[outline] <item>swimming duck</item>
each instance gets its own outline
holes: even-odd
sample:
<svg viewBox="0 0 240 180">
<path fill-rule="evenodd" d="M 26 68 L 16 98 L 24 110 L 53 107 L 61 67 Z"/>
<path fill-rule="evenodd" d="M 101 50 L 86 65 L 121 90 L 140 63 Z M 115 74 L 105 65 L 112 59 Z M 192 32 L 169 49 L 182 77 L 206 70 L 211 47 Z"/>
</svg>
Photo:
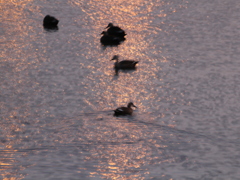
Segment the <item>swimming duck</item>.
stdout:
<svg viewBox="0 0 240 180">
<path fill-rule="evenodd" d="M 48 15 L 46 15 L 43 20 L 43 26 L 46 28 L 50 28 L 48 29 L 55 28 L 56 28 L 58 24 L 59 20 L 52 16 Z"/>
<path fill-rule="evenodd" d="M 105 28 L 108 28 L 107 32 L 110 36 L 111 35 L 124 38 L 125 34 L 126 35 L 125 31 L 120 28 L 121 27 L 115 26 L 114 27 L 113 23 L 109 23 L 107 27 Z"/>
<path fill-rule="evenodd" d="M 124 69 L 132 70 L 136 68 L 136 64 L 140 61 L 128 60 L 123 60 L 119 62 L 119 60 L 118 62 L 119 57 L 118 55 L 114 55 L 112 59 L 110 60 L 116 60 L 116 61 L 114 65 L 115 70 L 117 71 L 121 69 L 126 70 Z"/>
<path fill-rule="evenodd" d="M 128 103 L 127 107 L 120 107 L 115 110 L 114 111 L 114 116 L 118 116 L 122 115 L 123 116 L 128 115 L 132 115 L 133 111 L 134 110 L 130 107 L 133 107 L 138 108 L 131 102 L 129 103 Z"/>
<path fill-rule="evenodd" d="M 111 45 L 119 45 L 123 40 L 122 38 L 110 35 L 105 31 L 104 31 L 100 34 L 104 34 L 103 35 L 100 39 L 100 41 L 104 46 Z"/>
</svg>

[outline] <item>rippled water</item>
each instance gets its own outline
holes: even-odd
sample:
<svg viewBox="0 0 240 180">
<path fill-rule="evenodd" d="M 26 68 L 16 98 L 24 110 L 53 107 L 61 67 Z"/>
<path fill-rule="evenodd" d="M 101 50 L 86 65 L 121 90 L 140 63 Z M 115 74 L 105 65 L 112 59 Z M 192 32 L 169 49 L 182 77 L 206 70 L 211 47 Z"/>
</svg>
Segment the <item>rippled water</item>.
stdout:
<svg viewBox="0 0 240 180">
<path fill-rule="evenodd" d="M 133 180 L 238 180 L 240 176 L 240 133 L 239 129 L 240 105 L 240 74 L 239 70 L 240 46 L 240 3 L 236 0 L 201 0 L 151 0 L 147 1 L 141 0 L 107 0 L 103 1 L 93 0 L 60 0 L 56 1 L 46 0 L 1 0 L 0 4 L 1 8 L 0 25 L 0 44 L 1 48 L 0 75 L 0 178 L 4 180 L 54 180 L 59 179 L 68 180 L 89 180 L 108 179 Z M 99 42 L 100 34 L 110 21 L 127 31 L 126 41 L 116 47 L 102 47 Z M 136 71 L 121 71 L 118 76 L 114 75 L 112 56 L 118 54 L 123 59 L 134 59 L 140 61 Z M 132 117 L 114 117 L 112 110 L 131 101 L 138 107 Z M 42 20 L 47 13 L 60 19 L 59 30 L 50 32 L 43 29 Z"/>
</svg>

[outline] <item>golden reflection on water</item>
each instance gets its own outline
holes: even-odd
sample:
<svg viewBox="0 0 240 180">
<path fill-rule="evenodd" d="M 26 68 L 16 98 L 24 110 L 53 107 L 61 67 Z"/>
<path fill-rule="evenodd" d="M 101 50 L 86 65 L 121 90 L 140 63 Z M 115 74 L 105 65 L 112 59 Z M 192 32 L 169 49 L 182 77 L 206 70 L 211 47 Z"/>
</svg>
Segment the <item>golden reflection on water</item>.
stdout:
<svg viewBox="0 0 240 180">
<path fill-rule="evenodd" d="M 129 145 L 125 144 L 121 145 L 117 145 L 110 145 L 106 147 L 97 147 L 101 149 L 102 149 L 95 158 L 99 159 L 101 161 L 95 167 L 97 168 L 96 172 L 91 172 L 101 176 L 105 177 L 109 179 L 129 179 L 140 178 L 142 175 L 142 171 L 148 172 L 146 171 L 148 170 L 143 168 L 146 164 L 147 162 L 146 157 L 150 155 L 150 151 L 148 154 L 147 152 L 147 148 L 144 148 L 142 144 L 137 144 Z M 106 159 L 106 162 L 103 160 Z"/>
<path fill-rule="evenodd" d="M 94 82 L 95 86 L 94 88 L 91 81 L 87 86 L 91 87 L 93 95 L 99 103 L 97 109 L 103 109 L 121 106 L 126 106 L 128 102 L 133 101 L 135 105 L 139 107 L 140 111 L 144 112 L 149 107 L 144 107 L 144 101 L 153 102 L 160 94 L 154 90 L 150 94 L 151 87 L 145 87 L 150 84 L 149 79 L 156 79 L 158 82 L 162 80 L 157 77 L 156 73 L 161 67 L 158 66 L 159 61 L 166 64 L 169 60 L 165 57 L 153 59 L 148 58 L 148 53 L 158 56 L 161 52 L 161 48 L 150 47 L 151 41 L 158 32 L 161 32 L 161 22 L 154 29 L 150 25 L 154 19 L 152 12 L 156 6 L 161 6 L 165 3 L 161 1 L 154 2 L 141 0 L 131 1 L 121 0 L 111 1 L 113 0 L 101 1 L 94 0 L 92 1 L 74 1 L 94 22 L 93 28 L 97 32 L 102 32 L 109 22 L 119 26 L 127 32 L 126 41 L 116 48 L 106 48 L 98 59 L 100 68 L 98 70 L 93 68 L 93 74 L 89 75 L 88 79 Z M 145 139 L 146 128 L 142 127 L 138 127 L 134 125 L 130 127 L 131 123 L 127 123 L 123 124 L 115 121 L 111 126 L 117 129 L 115 132 L 111 132 L 111 129 L 104 131 L 108 134 L 100 133 L 97 131 L 88 134 L 89 139 L 105 142 L 110 142 L 106 145 L 98 145 L 97 149 L 91 150 L 91 155 L 85 159 L 88 161 L 97 159 L 100 162 L 95 166 L 97 170 L 90 173 L 91 177 L 101 176 L 107 179 L 135 180 L 145 179 L 142 172 L 146 175 L 150 173 L 145 167 L 152 161 L 157 161 L 161 164 L 161 159 L 158 160 L 152 153 L 152 149 L 145 145 L 146 142 L 157 148 L 165 148 L 167 147 L 151 139 L 144 143 L 139 140 L 141 138 Z M 136 71 L 128 72 L 120 72 L 118 77 L 114 76 L 113 63 L 110 59 L 116 54 L 120 55 L 120 60 L 127 59 L 139 60 L 140 62 Z M 162 11 L 156 15 L 159 18 L 168 16 Z M 99 44 L 99 36 L 95 36 L 96 44 Z M 111 140 L 119 142 L 119 143 L 111 145 Z M 122 134 L 129 134 L 126 139 L 122 137 Z M 103 127 L 96 127 L 99 131 Z M 159 150 L 158 156 L 162 152 Z M 96 79 L 95 73 L 98 75 Z M 113 137 L 117 136 L 117 140 Z M 170 161 L 165 159 L 165 162 Z M 145 37 L 151 37 L 148 39 Z"/>
<path fill-rule="evenodd" d="M 32 5 L 28 6 L 33 0 L 0 0 L 1 12 L 1 16 L 6 20 L 2 22 L 1 29 L 6 36 L 1 37 L 5 47 L 1 54 L 2 58 L 2 62 L 6 62 L 9 71 L 13 71 L 12 75 L 13 77 L 6 78 L 11 82 L 7 82 L 8 86 L 9 84 L 15 86 L 18 84 L 23 84 L 26 82 L 19 77 L 18 77 L 16 73 L 25 69 L 28 68 L 28 64 L 27 60 L 30 56 L 28 56 L 29 45 L 25 39 L 28 39 L 32 30 L 32 26 L 26 26 L 25 10 L 27 7 L 30 11 Z M 22 129 L 16 125 L 11 125 L 12 121 L 16 117 L 19 107 L 15 107 L 8 115 L 2 115 L 1 123 L 1 127 L 4 133 L 1 135 L 5 138 L 2 146 L 4 150 L 0 151 L 1 156 L 0 161 L 1 171 L 0 176 L 5 180 L 12 180 L 21 179 L 24 177 L 17 172 L 16 171 L 16 161 L 15 157 L 19 152 L 13 146 L 19 143 L 22 140 L 15 137 L 17 136 L 13 134 L 15 133 L 21 132 Z M 8 88 L 10 87 L 6 86 L 2 86 L 4 92 L 10 94 L 9 98 L 14 94 Z M 15 62 L 15 66 L 11 66 L 11 62 Z M 0 104 L 2 110 L 7 107 L 2 107 L 2 104 Z M 16 93 L 18 93 L 19 89 L 15 89 Z M 37 12 L 36 7 L 33 11 Z M 8 39 L 5 37 L 12 37 Z M 6 73 L 5 76 L 9 76 Z M 24 56 L 21 55 L 24 54 Z"/>
<path fill-rule="evenodd" d="M 5 47 L 2 56 L 10 62 L 13 61 L 18 64 L 13 68 L 16 72 L 25 70 L 31 65 L 37 63 L 30 60 L 31 59 L 35 59 L 36 62 L 39 59 L 37 54 L 40 49 L 34 49 L 32 43 L 36 43 L 38 40 L 37 34 L 34 31 L 34 25 L 35 27 L 34 21 L 26 17 L 27 16 L 34 12 L 34 14 L 39 16 L 39 11 L 38 7 L 32 5 L 33 0 L 1 0 L 2 11 L 1 14 L 4 18 L 5 21 L 2 23 L 7 23 L 2 25 L 3 30 L 4 34 L 10 39 L 3 39 Z M 27 8 L 29 14 L 25 13 Z M 2 37 L 5 38 L 5 36 Z"/>
<path fill-rule="evenodd" d="M 10 169 L 13 169 L 16 162 L 16 161 L 14 157 L 17 152 L 17 150 L 15 150 L 9 145 L 7 145 L 5 149 L 6 150 L 0 151 L 1 156 L 0 159 L 0 176 L 1 178 L 2 176 L 3 180 L 13 180 L 20 179 L 16 177 L 16 174 Z"/>
<path fill-rule="evenodd" d="M 146 133 L 148 131 L 148 127 L 144 125 L 140 126 L 139 124 L 129 122 L 125 118 L 117 120 L 113 118 L 112 121 L 108 121 L 107 126 L 102 126 L 100 122 L 91 123 L 88 125 L 94 127 L 92 131 L 87 131 L 86 136 L 88 137 L 88 141 L 93 143 L 98 142 L 95 148 L 90 149 L 90 154 L 84 158 L 86 162 L 95 160 L 98 162 L 94 166 L 94 171 L 90 171 L 90 177 L 97 177 L 99 176 L 108 179 L 131 180 L 136 179 L 145 179 L 143 176 L 149 174 L 148 168 L 149 164 L 154 163 L 159 164 L 165 162 L 172 161 L 167 159 L 160 157 L 163 149 L 168 147 L 158 143 L 163 139 L 160 135 L 157 140 L 153 139 L 154 137 L 154 132 L 150 132 Z M 153 149 L 157 156 L 153 153 Z M 160 130 L 157 132 L 160 133 Z"/>
</svg>

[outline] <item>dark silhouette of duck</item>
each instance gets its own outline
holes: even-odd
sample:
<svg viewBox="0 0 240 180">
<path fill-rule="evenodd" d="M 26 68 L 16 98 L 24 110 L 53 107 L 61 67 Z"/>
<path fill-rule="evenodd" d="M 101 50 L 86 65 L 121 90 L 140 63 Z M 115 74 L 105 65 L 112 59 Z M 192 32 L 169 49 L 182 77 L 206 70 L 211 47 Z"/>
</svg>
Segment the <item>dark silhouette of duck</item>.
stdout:
<svg viewBox="0 0 240 180">
<path fill-rule="evenodd" d="M 115 110 L 114 111 L 114 116 L 119 116 L 132 115 L 133 111 L 134 110 L 130 107 L 133 107 L 138 108 L 131 102 L 129 103 L 128 103 L 127 107 L 120 107 Z"/>
<path fill-rule="evenodd" d="M 110 60 L 116 60 L 116 62 L 114 64 L 114 68 L 117 75 L 118 75 L 118 71 L 121 70 L 135 70 L 136 68 L 136 64 L 140 61 L 128 60 L 123 60 L 119 62 L 119 57 L 118 55 L 114 55 L 112 59 Z"/>
<path fill-rule="evenodd" d="M 46 15 L 43 20 L 43 25 L 45 29 L 58 29 L 58 26 L 57 26 L 59 22 L 59 20 L 52 16 L 48 15 Z"/>
<path fill-rule="evenodd" d="M 107 27 L 105 28 L 108 28 L 107 31 L 108 34 L 110 35 L 119 37 L 124 38 L 124 37 L 126 34 L 124 30 L 117 26 L 114 26 L 113 23 L 109 23 Z"/>
<path fill-rule="evenodd" d="M 124 40 L 123 38 L 111 35 L 110 35 L 105 31 L 104 30 L 101 34 L 103 35 L 100 39 L 101 44 L 105 46 L 115 46 L 119 45 L 122 41 L 124 41 L 125 37 Z"/>
</svg>

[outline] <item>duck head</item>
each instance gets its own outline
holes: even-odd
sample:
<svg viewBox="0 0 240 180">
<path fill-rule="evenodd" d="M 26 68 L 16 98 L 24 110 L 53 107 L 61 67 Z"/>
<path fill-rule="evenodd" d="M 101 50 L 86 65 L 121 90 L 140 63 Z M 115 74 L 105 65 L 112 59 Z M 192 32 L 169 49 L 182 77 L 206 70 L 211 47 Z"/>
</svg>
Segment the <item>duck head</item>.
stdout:
<svg viewBox="0 0 240 180">
<path fill-rule="evenodd" d="M 107 27 L 105 28 L 108 28 L 113 27 L 113 23 L 109 23 Z"/>
<path fill-rule="evenodd" d="M 129 108 L 133 107 L 138 108 L 131 102 L 129 102 L 127 106 Z"/>
<path fill-rule="evenodd" d="M 119 56 L 118 55 L 114 55 L 112 59 L 110 60 L 117 60 L 118 62 Z"/>
</svg>

